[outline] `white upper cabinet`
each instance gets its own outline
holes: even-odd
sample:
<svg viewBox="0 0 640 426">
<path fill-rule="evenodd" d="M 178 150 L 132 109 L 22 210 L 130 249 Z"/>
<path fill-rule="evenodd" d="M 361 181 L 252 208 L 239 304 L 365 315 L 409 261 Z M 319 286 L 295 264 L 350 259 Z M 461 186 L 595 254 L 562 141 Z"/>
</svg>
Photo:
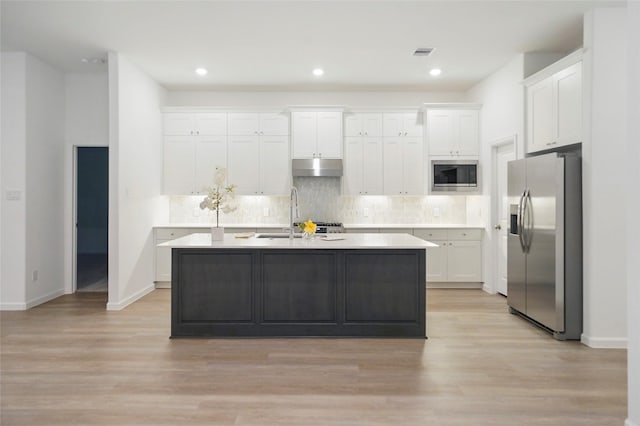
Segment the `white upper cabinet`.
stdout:
<svg viewBox="0 0 640 426">
<path fill-rule="evenodd" d="M 213 185 L 213 178 L 216 167 L 227 167 L 227 143 L 226 136 L 165 136 L 164 143 L 164 176 L 163 193 L 170 195 L 193 195 L 204 194 L 206 187 Z"/>
<path fill-rule="evenodd" d="M 378 137 L 345 137 L 344 183 L 344 191 L 345 195 L 383 195 L 383 157 L 382 138 Z"/>
<path fill-rule="evenodd" d="M 264 136 L 248 135 L 246 136 L 229 136 L 229 154 L 228 158 L 229 168 L 228 182 L 237 185 L 236 193 L 240 195 L 283 195 L 289 192 L 291 177 L 289 155 L 289 141 L 287 136 Z"/>
<path fill-rule="evenodd" d="M 582 142 L 582 62 L 576 54 L 572 54 L 541 71 L 525 81 L 526 89 L 526 131 L 527 139 L 526 148 L 528 153 L 549 149 L 565 145 Z"/>
<path fill-rule="evenodd" d="M 239 135 L 243 136 L 254 135 L 281 136 L 289 134 L 289 121 L 287 116 L 283 114 L 271 113 L 228 113 L 228 120 L 229 135 L 235 136 Z"/>
<path fill-rule="evenodd" d="M 423 129 L 418 112 L 404 112 L 402 113 L 383 113 L 383 135 L 386 137 L 423 137 Z"/>
<path fill-rule="evenodd" d="M 292 132 L 293 158 L 342 158 L 342 111 L 294 111 L 292 114 Z"/>
<path fill-rule="evenodd" d="M 226 136 L 227 132 L 227 113 L 206 113 L 164 113 L 164 135 L 174 136 L 187 135 L 201 135 Z"/>
<path fill-rule="evenodd" d="M 428 152 L 430 156 L 479 156 L 479 110 L 474 108 L 468 108 L 447 109 L 433 108 L 435 109 L 427 109 L 426 116 L 426 129 Z"/>
<path fill-rule="evenodd" d="M 396 136 L 398 137 L 386 137 L 383 141 L 383 154 L 384 158 L 383 171 L 383 191 L 384 195 L 420 195 L 424 194 L 424 173 L 423 142 L 422 138 Z"/>
<path fill-rule="evenodd" d="M 350 115 L 345 118 L 345 137 L 356 137 L 360 136 L 369 137 L 381 137 L 383 125 L 382 122 L 382 113 L 356 113 Z"/>
</svg>

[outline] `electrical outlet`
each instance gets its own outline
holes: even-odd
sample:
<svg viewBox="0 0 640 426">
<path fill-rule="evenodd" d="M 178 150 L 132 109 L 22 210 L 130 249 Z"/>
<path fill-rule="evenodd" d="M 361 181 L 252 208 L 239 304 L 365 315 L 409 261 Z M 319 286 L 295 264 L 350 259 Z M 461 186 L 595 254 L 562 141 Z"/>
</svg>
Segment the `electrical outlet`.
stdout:
<svg viewBox="0 0 640 426">
<path fill-rule="evenodd" d="M 263 210 L 263 217 L 269 217 L 270 215 L 270 211 L 269 207 L 264 207 Z"/>
<path fill-rule="evenodd" d="M 440 208 L 438 207 L 433 207 L 432 212 L 433 217 L 439 217 L 440 215 Z"/>
<path fill-rule="evenodd" d="M 369 217 L 369 208 L 363 208 L 363 216 L 365 217 Z"/>
<path fill-rule="evenodd" d="M 33 270 L 32 273 L 32 281 L 34 282 L 38 280 L 38 270 Z"/>
</svg>

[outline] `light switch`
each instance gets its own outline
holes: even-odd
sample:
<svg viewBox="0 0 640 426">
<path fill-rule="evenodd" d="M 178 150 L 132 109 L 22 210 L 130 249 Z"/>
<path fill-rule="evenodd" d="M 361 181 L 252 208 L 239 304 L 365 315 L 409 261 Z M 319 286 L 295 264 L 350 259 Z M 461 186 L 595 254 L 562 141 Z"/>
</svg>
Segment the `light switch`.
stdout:
<svg viewBox="0 0 640 426">
<path fill-rule="evenodd" d="M 21 191 L 19 190 L 7 190 L 6 193 L 6 199 L 9 201 L 17 201 L 21 199 Z"/>
<path fill-rule="evenodd" d="M 269 207 L 264 207 L 263 210 L 263 217 L 269 217 L 270 213 L 270 211 Z"/>
<path fill-rule="evenodd" d="M 369 217 L 369 208 L 363 208 L 363 216 L 365 217 Z"/>
</svg>

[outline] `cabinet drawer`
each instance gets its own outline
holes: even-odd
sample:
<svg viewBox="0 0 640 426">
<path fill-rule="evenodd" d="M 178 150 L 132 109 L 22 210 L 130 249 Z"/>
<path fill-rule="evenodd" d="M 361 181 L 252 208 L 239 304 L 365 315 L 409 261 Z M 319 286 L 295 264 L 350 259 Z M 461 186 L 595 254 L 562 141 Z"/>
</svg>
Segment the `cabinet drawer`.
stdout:
<svg viewBox="0 0 640 426">
<path fill-rule="evenodd" d="M 446 229 L 414 229 L 414 235 L 419 238 L 429 241 L 436 240 L 444 240 L 448 239 L 448 233 Z"/>
<path fill-rule="evenodd" d="M 479 229 L 448 229 L 448 240 L 482 240 L 482 231 Z"/>
<path fill-rule="evenodd" d="M 156 240 L 170 240 L 185 236 L 195 232 L 194 229 L 186 228 L 155 228 L 155 236 Z"/>
<path fill-rule="evenodd" d="M 408 234 L 413 235 L 413 230 L 410 228 L 382 228 L 378 231 L 381 233 L 403 234 Z"/>
</svg>

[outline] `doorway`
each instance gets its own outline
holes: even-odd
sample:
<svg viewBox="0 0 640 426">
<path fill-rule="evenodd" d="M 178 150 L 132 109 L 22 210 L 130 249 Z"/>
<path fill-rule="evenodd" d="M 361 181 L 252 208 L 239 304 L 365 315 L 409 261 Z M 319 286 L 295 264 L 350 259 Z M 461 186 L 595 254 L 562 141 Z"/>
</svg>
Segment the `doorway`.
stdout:
<svg viewBox="0 0 640 426">
<path fill-rule="evenodd" d="M 493 170 L 493 189 L 492 193 L 493 217 L 493 232 L 494 272 L 495 291 L 505 296 L 507 295 L 507 242 L 508 220 L 508 190 L 507 186 L 508 170 L 508 162 L 516 159 L 516 135 L 496 142 L 493 146 L 492 152 Z"/>
<path fill-rule="evenodd" d="M 75 159 L 75 275 L 76 291 L 81 292 L 108 292 L 108 154 L 108 147 L 76 147 Z"/>
</svg>

